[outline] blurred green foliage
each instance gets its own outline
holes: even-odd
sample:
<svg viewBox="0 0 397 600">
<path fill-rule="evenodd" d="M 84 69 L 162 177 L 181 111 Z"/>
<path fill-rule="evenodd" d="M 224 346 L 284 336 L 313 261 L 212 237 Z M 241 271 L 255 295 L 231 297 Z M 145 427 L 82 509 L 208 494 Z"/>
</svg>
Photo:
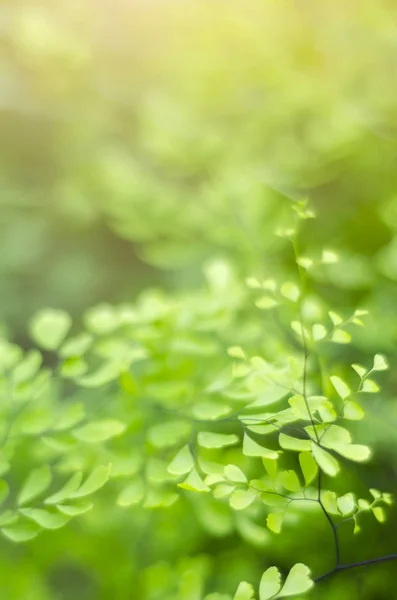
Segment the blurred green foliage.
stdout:
<svg viewBox="0 0 397 600">
<path fill-rule="evenodd" d="M 319 258 L 323 248 L 338 252 L 340 262 L 309 270 L 307 317 L 322 319 L 328 307 L 348 317 L 359 306 L 371 311 L 364 328 L 356 332 L 351 345 L 332 348 L 326 359 L 342 371 L 353 361 L 369 365 L 375 353 L 386 352 L 392 366 L 379 397 L 366 402 L 367 420 L 357 425 L 357 434 L 375 449 L 374 459 L 363 468 L 349 467 L 339 484 L 362 493 L 369 487 L 396 492 L 397 411 L 394 403 L 397 329 L 397 210 L 396 7 L 393 1 L 328 0 L 324 2 L 171 0 L 96 2 L 13 0 L 0 6 L 1 68 L 0 128 L 2 135 L 0 214 L 0 305 L 4 334 L 27 350 L 35 346 L 27 324 L 36 311 L 49 306 L 69 311 L 75 318 L 75 334 L 84 326 L 99 344 L 90 367 L 108 356 L 120 358 L 117 374 L 134 364 L 143 348 L 156 358 L 145 373 L 145 394 L 174 409 L 225 368 L 227 346 L 239 344 L 266 357 L 285 354 L 287 342 L 274 322 L 248 307 L 249 296 L 243 282 L 246 277 L 290 279 L 295 265 L 284 239 L 273 232 L 291 225 L 290 204 L 308 196 L 317 218 L 307 220 L 299 240 L 300 255 Z M 327 568 L 332 551 L 330 535 L 322 519 L 308 513 L 278 536 L 221 503 L 187 495 L 166 510 L 144 511 L 134 506 L 123 511 L 117 504 L 116 488 L 107 486 L 95 499 L 95 509 L 59 530 L 46 532 L 23 546 L 1 539 L 0 593 L 9 600 L 82 599 L 200 600 L 212 589 L 230 593 L 243 578 L 255 583 L 267 565 L 276 564 L 285 572 L 299 559 L 318 573 Z M 76 467 L 87 473 L 119 456 L 122 479 L 141 467 L 134 453 L 141 443 L 142 415 L 131 403 L 134 383 L 125 377 L 119 387 L 111 385 L 76 392 L 68 378 L 84 376 L 85 362 L 72 354 L 64 361 L 61 382 L 51 379 L 49 395 L 25 426 L 33 438 L 19 446 L 10 488 L 20 489 L 30 465 L 49 461 L 63 484 Z M 73 458 L 63 469 L 53 442 L 42 443 L 40 427 L 61 416 L 65 399 L 83 405 L 86 421 L 117 419 L 128 424 L 128 435 L 88 453 L 84 440 L 61 439 Z M 365 572 L 342 574 L 312 593 L 313 598 L 393 599 L 393 568 L 382 564 Z M 342 534 L 346 561 L 395 551 L 397 519 L 392 510 L 385 528 L 368 518 L 358 539 Z M 100 345 L 97 338 L 111 334 L 120 315 L 129 323 L 131 303 L 146 288 L 161 288 L 138 297 L 139 332 Z M 44 342 L 44 371 L 58 366 L 58 358 Z M 151 475 L 155 478 L 169 454 L 160 449 Z M 218 258 L 232 265 L 231 276 L 217 272 Z M 147 419 L 161 426 L 164 416 L 161 411 Z M 224 276 L 230 283 L 217 289 Z"/>
</svg>

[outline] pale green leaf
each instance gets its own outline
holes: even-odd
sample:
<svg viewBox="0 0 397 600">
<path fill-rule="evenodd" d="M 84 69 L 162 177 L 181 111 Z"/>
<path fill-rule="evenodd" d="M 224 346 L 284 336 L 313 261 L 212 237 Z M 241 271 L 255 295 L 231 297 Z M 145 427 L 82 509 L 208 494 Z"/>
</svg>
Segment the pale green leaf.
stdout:
<svg viewBox="0 0 397 600">
<path fill-rule="evenodd" d="M 323 340 L 327 335 L 327 329 L 321 324 L 314 324 L 312 328 L 312 335 L 314 340 L 317 341 Z"/>
<path fill-rule="evenodd" d="M 73 475 L 59 491 L 49 497 L 45 500 L 45 504 L 57 504 L 62 502 L 70 497 L 70 495 L 77 491 L 81 484 L 82 478 L 82 472 L 78 472 Z"/>
<path fill-rule="evenodd" d="M 281 577 L 280 573 L 277 568 L 273 566 L 267 569 L 263 574 L 260 582 L 259 591 L 259 596 L 260 600 L 268 600 L 276 595 L 280 591 L 281 585 Z"/>
<path fill-rule="evenodd" d="M 371 455 L 371 450 L 368 446 L 356 444 L 351 444 L 345 445 L 341 444 L 334 447 L 335 451 L 344 457 L 350 460 L 357 462 L 364 462 L 368 460 Z"/>
<path fill-rule="evenodd" d="M 263 296 L 258 299 L 255 302 L 256 307 L 262 310 L 268 310 L 273 308 L 277 306 L 278 304 L 277 300 L 269 296 Z"/>
<path fill-rule="evenodd" d="M 279 473 L 279 480 L 282 486 L 286 489 L 292 492 L 297 492 L 301 489 L 301 485 L 298 477 L 294 470 L 289 470 L 287 471 L 283 471 Z"/>
<path fill-rule="evenodd" d="M 313 480 L 317 474 L 318 470 L 317 464 L 312 455 L 311 452 L 303 452 L 299 454 L 299 460 L 301 468 L 305 481 L 306 485 L 309 485 Z"/>
<path fill-rule="evenodd" d="M 299 439 L 280 432 L 279 439 L 279 443 L 281 448 L 288 450 L 292 450 L 300 452 L 305 451 L 309 451 L 311 448 L 311 441 L 307 439 Z"/>
<path fill-rule="evenodd" d="M 240 346 L 232 346 L 227 349 L 227 352 L 229 356 L 235 358 L 244 359 L 247 357 L 246 356 L 243 350 Z"/>
<path fill-rule="evenodd" d="M 314 584 L 313 580 L 310 577 L 310 572 L 309 568 L 305 565 L 301 563 L 296 563 L 292 568 L 289 573 L 282 589 L 280 593 L 280 597 L 291 596 L 302 594 L 309 590 Z"/>
<path fill-rule="evenodd" d="M 18 496 L 18 504 L 22 506 L 44 493 L 45 490 L 49 487 L 52 478 L 50 468 L 46 465 L 31 472 L 22 487 Z"/>
<path fill-rule="evenodd" d="M 68 333 L 72 324 L 71 316 L 63 310 L 55 309 L 43 309 L 34 316 L 30 323 L 30 333 L 33 340 L 41 347 L 47 350 L 56 350 L 60 345 Z"/>
<path fill-rule="evenodd" d="M 203 447 L 208 448 L 221 448 L 229 446 L 234 445 L 239 442 L 239 437 L 234 434 L 222 434 L 210 432 L 199 432 L 197 439 L 198 444 Z"/>
<path fill-rule="evenodd" d="M 233 600 L 254 600 L 254 591 L 252 585 L 246 582 L 241 582 L 238 587 L 236 593 L 233 598 Z"/>
<path fill-rule="evenodd" d="M 363 383 L 362 391 L 368 393 L 375 393 L 379 392 L 380 389 L 376 382 L 370 379 L 366 379 Z"/>
<path fill-rule="evenodd" d="M 340 378 L 336 376 L 331 376 L 330 379 L 333 386 L 340 397 L 344 400 L 349 396 L 351 395 L 351 390 L 347 384 Z"/>
<path fill-rule="evenodd" d="M 364 418 L 364 412 L 361 406 L 357 403 L 352 401 L 348 401 L 344 406 L 343 412 L 343 416 L 345 419 L 352 420 L 360 420 Z"/>
<path fill-rule="evenodd" d="M 262 457 L 270 459 L 277 460 L 279 454 L 277 451 L 271 450 L 260 445 L 251 438 L 245 433 L 244 435 L 243 448 L 243 454 L 246 456 Z"/>
<path fill-rule="evenodd" d="M 93 503 L 83 503 L 85 504 L 64 505 L 58 504 L 57 509 L 63 514 L 70 517 L 78 516 L 84 514 L 93 508 Z"/>
<path fill-rule="evenodd" d="M 251 505 L 256 498 L 257 494 L 255 490 L 250 489 L 248 490 L 237 490 L 233 491 L 229 499 L 230 506 L 236 510 L 242 510 Z"/>
<path fill-rule="evenodd" d="M 380 354 L 376 354 L 374 358 L 374 361 L 373 370 L 378 371 L 382 371 L 387 370 L 389 369 L 389 365 L 385 356 Z"/>
<path fill-rule="evenodd" d="M 93 421 L 73 431 L 73 436 L 79 440 L 88 443 L 97 443 L 109 440 L 122 434 L 126 428 L 126 424 L 116 419 L 102 419 L 104 420 Z"/>
<path fill-rule="evenodd" d="M 338 314 L 332 311 L 329 311 L 329 316 L 334 325 L 337 326 L 341 325 L 343 322 L 343 318 Z"/>
<path fill-rule="evenodd" d="M 22 523 L 16 523 L 15 525 L 4 527 L 1 530 L 2 532 L 7 538 L 16 543 L 26 542 L 36 537 L 40 531 L 36 524 Z"/>
<path fill-rule="evenodd" d="M 64 358 L 69 358 L 75 356 L 81 356 L 86 353 L 92 344 L 93 340 L 93 336 L 85 332 L 67 340 L 62 346 L 59 351 L 60 355 Z"/>
<path fill-rule="evenodd" d="M 292 302 L 297 302 L 300 296 L 300 292 L 299 287 L 295 284 L 291 282 L 286 282 L 281 286 L 280 291 L 283 296 L 288 299 Z"/>
<path fill-rule="evenodd" d="M 139 503 L 143 499 L 145 491 L 144 483 L 141 479 L 137 479 L 127 485 L 120 493 L 117 499 L 117 505 L 124 507 L 128 507 Z"/>
<path fill-rule="evenodd" d="M 194 460 L 188 445 L 182 447 L 168 466 L 167 471 L 174 475 L 182 475 L 190 472 L 194 465 Z"/>
<path fill-rule="evenodd" d="M 321 259 L 322 263 L 327 264 L 333 264 L 338 262 L 339 258 L 337 254 L 333 251 L 324 249 L 322 252 L 322 257 Z"/>
<path fill-rule="evenodd" d="M 361 365 L 357 364 L 353 364 L 351 365 L 354 371 L 358 374 L 361 379 L 366 375 L 367 371 L 367 369 Z"/>
<path fill-rule="evenodd" d="M 93 493 L 105 485 L 109 478 L 109 466 L 100 466 L 95 469 L 89 476 L 79 489 L 71 494 L 68 498 L 79 498 L 84 497 Z"/>
<path fill-rule="evenodd" d="M 195 418 L 199 420 L 215 420 L 228 414 L 232 409 L 227 405 L 222 403 L 208 402 L 201 402 L 193 406 L 192 413 Z"/>
<path fill-rule="evenodd" d="M 24 509 L 20 509 L 21 514 L 37 523 L 41 527 L 45 529 L 58 529 L 62 527 L 67 523 L 69 519 L 64 515 L 46 510 L 42 509 L 32 508 L 28 508 Z"/>
<path fill-rule="evenodd" d="M 331 514 L 340 515 L 340 513 L 337 502 L 337 497 L 335 492 L 329 490 L 325 490 L 321 492 L 321 500 L 323 505 L 327 512 Z"/>
<path fill-rule="evenodd" d="M 193 469 L 188 476 L 183 482 L 178 484 L 178 487 L 191 491 L 200 492 L 209 492 L 210 488 L 207 486 L 205 484 L 198 473 L 197 473 L 196 469 Z"/>
<path fill-rule="evenodd" d="M 337 500 L 337 505 L 340 511 L 343 516 L 346 516 L 350 514 L 354 511 L 355 507 L 355 499 L 353 493 L 348 493 L 343 496 L 339 497 Z"/>
<path fill-rule="evenodd" d="M 267 523 L 267 527 L 273 532 L 277 534 L 281 532 L 282 525 L 284 517 L 284 513 L 269 513 L 269 514 L 266 521 Z"/>
<path fill-rule="evenodd" d="M 119 377 L 122 370 L 121 364 L 119 360 L 115 361 L 110 361 L 105 363 L 93 372 L 78 378 L 78 384 L 84 387 L 91 388 L 100 387 L 105 385 L 113 381 Z"/>
<path fill-rule="evenodd" d="M 312 445 L 312 450 L 313 456 L 319 467 L 327 474 L 333 477 L 337 475 L 340 469 L 338 461 L 328 452 L 316 444 L 314 442 Z"/>
<path fill-rule="evenodd" d="M 166 421 L 157 423 L 149 428 L 147 435 L 148 440 L 153 447 L 161 449 L 174 447 L 189 438 L 191 431 L 191 424 L 186 421 L 178 420 L 171 421 Z"/>
<path fill-rule="evenodd" d="M 333 333 L 331 339 L 333 342 L 341 344 L 346 344 L 350 343 L 351 339 L 351 335 L 347 332 L 344 330 L 340 329 L 336 329 Z"/>
<path fill-rule="evenodd" d="M 244 473 L 236 466 L 232 464 L 228 464 L 230 465 L 226 465 L 224 469 L 224 473 L 227 479 L 233 482 L 246 483 L 247 479 Z"/>
</svg>

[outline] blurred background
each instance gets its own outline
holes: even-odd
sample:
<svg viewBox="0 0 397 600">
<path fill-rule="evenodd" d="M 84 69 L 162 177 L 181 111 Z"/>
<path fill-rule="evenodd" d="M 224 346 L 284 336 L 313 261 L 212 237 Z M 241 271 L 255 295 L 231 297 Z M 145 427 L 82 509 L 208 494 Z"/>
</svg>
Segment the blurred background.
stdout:
<svg viewBox="0 0 397 600">
<path fill-rule="evenodd" d="M 365 306 L 372 314 L 349 352 L 368 363 L 376 352 L 386 352 L 392 365 L 382 396 L 374 403 L 365 435 L 376 450 L 377 461 L 365 473 L 365 484 L 392 492 L 396 490 L 397 411 L 395 407 L 397 320 L 397 7 L 394 1 L 232 0 L 85 0 L 3 0 L 0 7 L 0 127 L 2 139 L 0 169 L 0 322 L 16 342 L 28 347 L 27 322 L 36 309 L 48 306 L 67 309 L 78 321 L 89 306 L 102 302 L 130 302 L 144 288 L 193 289 L 202 281 L 202 265 L 213 256 L 231 260 L 241 277 L 254 273 L 264 261 L 287 269 L 289 261 L 271 234 L 282 216 L 286 200 L 309 198 L 318 218 L 307 224 L 301 244 L 308 255 L 323 245 L 338 251 L 342 263 L 312 276 L 311 288 L 342 312 Z M 191 521 L 187 511 L 172 516 L 172 510 L 143 519 L 129 512 L 130 526 L 125 528 L 125 513 L 92 528 L 89 539 L 72 527 L 23 547 L 0 546 L 0 590 L 3 598 L 28 600 L 171 599 L 164 591 L 172 577 L 205 579 L 211 554 L 220 573 L 240 571 L 246 577 L 259 571 L 267 548 L 235 536 L 220 508 L 218 528 Z M 391 564 L 328 582 L 315 598 L 396 599 Z M 303 540 L 293 530 L 273 543 L 272 560 L 304 559 L 308 564 L 322 549 L 321 532 L 308 528 Z M 384 529 L 369 521 L 358 541 L 345 540 L 350 559 L 367 547 L 373 555 L 396 551 L 397 516 Z M 175 518 L 189 531 L 189 539 L 174 531 Z M 181 600 L 202 600 L 200 596 L 180 591 Z M 133 590 L 137 576 L 141 580 L 140 596 Z M 134 567 L 137 553 L 145 556 L 144 563 Z M 151 542 L 146 539 L 147 531 L 156 532 Z"/>
</svg>

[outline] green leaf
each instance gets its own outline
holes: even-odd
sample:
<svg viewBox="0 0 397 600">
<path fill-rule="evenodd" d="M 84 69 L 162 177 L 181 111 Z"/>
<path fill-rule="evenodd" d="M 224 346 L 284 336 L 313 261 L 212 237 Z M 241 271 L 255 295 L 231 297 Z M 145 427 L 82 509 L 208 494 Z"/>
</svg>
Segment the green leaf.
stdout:
<svg viewBox="0 0 397 600">
<path fill-rule="evenodd" d="M 30 508 L 20 510 L 21 514 L 37 523 L 41 527 L 45 529 L 58 529 L 62 527 L 67 523 L 69 519 L 64 515 L 57 513 L 53 513 L 49 511 L 42 509 Z"/>
<path fill-rule="evenodd" d="M 14 369 L 12 378 L 15 385 L 23 383 L 32 379 L 36 375 L 39 370 L 42 363 L 42 355 L 38 350 L 34 349 L 26 353 L 25 357 L 20 363 L 16 365 Z"/>
<path fill-rule="evenodd" d="M 337 500 L 337 505 L 342 515 L 345 516 L 350 514 L 354 511 L 355 507 L 355 499 L 353 493 L 348 493 L 343 496 L 339 497 Z"/>
<path fill-rule="evenodd" d="M 328 315 L 335 326 L 338 326 L 342 324 L 343 322 L 343 318 L 338 314 L 332 311 L 329 311 Z"/>
<path fill-rule="evenodd" d="M 270 513 L 267 517 L 267 527 L 273 532 L 277 534 L 281 532 L 282 525 L 284 517 L 284 513 Z"/>
<path fill-rule="evenodd" d="M 362 391 L 368 393 L 375 393 L 379 392 L 380 389 L 376 382 L 370 379 L 366 379 L 363 383 Z"/>
<path fill-rule="evenodd" d="M 178 484 L 178 487 L 191 491 L 200 492 L 210 492 L 210 487 L 206 486 L 201 478 L 195 469 L 193 469 L 188 476 L 183 482 Z"/>
<path fill-rule="evenodd" d="M 182 447 L 168 466 L 167 468 L 168 472 L 174 475 L 183 475 L 191 471 L 194 465 L 194 460 L 188 445 Z"/>
<path fill-rule="evenodd" d="M 347 332 L 341 329 L 338 329 L 333 332 L 331 339 L 333 342 L 341 344 L 346 344 L 350 343 L 351 339 L 351 335 Z"/>
<path fill-rule="evenodd" d="M 238 587 L 236 593 L 233 598 L 233 600 L 254 600 L 254 591 L 252 585 L 246 582 L 241 582 Z"/>
<path fill-rule="evenodd" d="M 299 454 L 299 461 L 306 485 L 309 485 L 313 480 L 317 474 L 318 470 L 317 464 L 312 455 L 311 452 L 303 452 Z"/>
<path fill-rule="evenodd" d="M 230 357 L 237 358 L 245 360 L 246 356 L 243 350 L 240 346 L 232 346 L 227 349 L 227 353 Z"/>
<path fill-rule="evenodd" d="M 128 507 L 140 503 L 144 497 L 145 489 L 143 481 L 140 478 L 130 483 L 122 490 L 117 499 L 117 505 L 124 507 Z"/>
<path fill-rule="evenodd" d="M 288 401 L 289 404 L 298 418 L 304 420 L 310 420 L 310 414 L 304 398 L 302 395 L 296 395 L 291 397 Z"/>
<path fill-rule="evenodd" d="M 83 387 L 91 388 L 100 387 L 105 385 L 117 379 L 120 375 L 123 369 L 121 364 L 119 360 L 107 362 L 101 366 L 95 371 L 93 372 L 78 378 L 77 383 Z"/>
<path fill-rule="evenodd" d="M 30 333 L 33 340 L 41 347 L 47 350 L 56 350 L 60 345 L 69 331 L 72 324 L 72 320 L 69 314 L 62 310 L 56 309 L 44 309 L 37 313 L 30 322 Z"/>
<path fill-rule="evenodd" d="M 313 442 L 312 445 L 312 450 L 313 456 L 319 467 L 327 474 L 333 477 L 337 475 L 340 469 L 338 461 L 328 452 Z"/>
<path fill-rule="evenodd" d="M 76 439 L 88 443 L 97 443 L 109 440 L 122 434 L 126 428 L 126 424 L 116 419 L 105 419 L 103 420 L 93 421 L 74 430 L 73 435 Z"/>
<path fill-rule="evenodd" d="M 215 420 L 228 414 L 232 410 L 229 406 L 225 404 L 216 403 L 212 402 L 200 402 L 193 407 L 192 413 L 195 418 L 201 420 Z"/>
<path fill-rule="evenodd" d="M 387 370 L 389 369 L 389 365 L 385 356 L 380 354 L 376 354 L 374 358 L 374 362 L 373 369 L 375 371 L 382 371 Z"/>
<path fill-rule="evenodd" d="M 82 478 L 83 476 L 81 472 L 78 472 L 73 475 L 59 491 L 49 497 L 45 500 L 45 504 L 57 504 L 62 502 L 70 497 L 70 495 L 77 491 L 81 484 Z"/>
<path fill-rule="evenodd" d="M 93 508 L 93 503 L 82 503 L 84 504 L 65 505 L 57 504 L 57 509 L 63 514 L 70 517 L 78 516 L 84 514 Z"/>
<path fill-rule="evenodd" d="M 370 493 L 373 497 L 376 500 L 380 499 L 382 496 L 381 492 L 379 490 L 372 488 L 370 488 L 369 491 Z"/>
<path fill-rule="evenodd" d="M 386 521 L 386 514 L 383 508 L 378 506 L 372 508 L 372 511 L 376 519 L 379 523 L 382 523 Z"/>
<path fill-rule="evenodd" d="M 242 510 L 251 505 L 256 498 L 257 494 L 254 490 L 248 489 L 250 490 L 237 490 L 233 491 L 229 499 L 230 506 L 236 510 Z"/>
<path fill-rule="evenodd" d="M 327 335 L 327 329 L 321 324 L 314 324 L 312 328 L 312 332 L 313 340 L 318 341 L 320 341 L 324 339 Z"/>
<path fill-rule="evenodd" d="M 277 460 L 279 453 L 276 451 L 263 447 L 256 442 L 245 433 L 243 443 L 243 455 L 248 456 L 261 457 L 270 459 Z"/>
<path fill-rule="evenodd" d="M 330 425 L 325 431 L 321 437 L 321 445 L 331 449 L 336 449 L 337 446 L 342 445 L 346 445 L 351 443 L 351 436 L 349 431 L 343 427 L 336 425 Z"/>
<path fill-rule="evenodd" d="M 50 485 L 52 478 L 50 468 L 46 464 L 46 466 L 33 470 L 29 475 L 24 484 L 18 496 L 18 504 L 21 506 L 29 502 L 44 492 Z"/>
<path fill-rule="evenodd" d="M 283 471 L 279 473 L 279 480 L 282 486 L 286 489 L 292 492 L 297 492 L 301 489 L 301 485 L 298 477 L 294 470 L 289 470 L 287 471 Z"/>
<path fill-rule="evenodd" d="M 295 284 L 291 282 L 287 282 L 282 285 L 280 289 L 280 293 L 286 298 L 295 303 L 297 302 L 300 296 L 300 292 L 299 287 Z"/>
<path fill-rule="evenodd" d="M 340 378 L 336 376 L 331 376 L 330 379 L 333 386 L 340 397 L 344 400 L 349 396 L 351 395 L 351 390 L 347 384 Z"/>
<path fill-rule="evenodd" d="M 358 374 L 361 379 L 366 375 L 367 371 L 368 370 L 364 367 L 358 364 L 353 364 L 351 365 L 354 371 Z"/>
<path fill-rule="evenodd" d="M 149 428 L 147 434 L 147 439 L 153 447 L 161 449 L 170 448 L 174 447 L 190 437 L 191 431 L 191 425 L 187 421 L 179 420 L 175 420 L 171 421 L 167 421 L 158 423 Z"/>
<path fill-rule="evenodd" d="M 314 583 L 310 577 L 310 572 L 309 568 L 305 565 L 301 563 L 296 563 L 292 568 L 289 573 L 282 589 L 280 593 L 280 597 L 291 596 L 304 593 L 310 589 L 314 584 Z"/>
<path fill-rule="evenodd" d="M 203 447 L 208 448 L 222 448 L 227 446 L 234 445 L 239 442 L 239 437 L 234 434 L 222 434 L 210 432 L 199 432 L 197 439 L 198 444 Z"/>
<path fill-rule="evenodd" d="M 1 531 L 7 538 L 14 542 L 19 543 L 28 541 L 36 537 L 40 531 L 36 524 L 22 523 L 15 523 L 17 524 L 7 527 L 3 527 Z"/>
<path fill-rule="evenodd" d="M 234 482 L 245 483 L 247 482 L 247 479 L 244 473 L 236 466 L 232 464 L 228 464 L 230 465 L 226 465 L 224 469 L 224 473 L 227 479 Z"/>
<path fill-rule="evenodd" d="M 340 513 L 337 502 L 337 497 L 334 491 L 326 490 L 321 492 L 321 497 L 322 503 L 327 512 L 331 514 L 340 515 Z"/>
<path fill-rule="evenodd" d="M 343 416 L 345 419 L 352 420 L 360 420 L 364 418 L 364 412 L 361 406 L 357 403 L 352 401 L 348 401 L 344 406 L 343 412 Z"/>
<path fill-rule="evenodd" d="M 288 450 L 292 450 L 300 452 L 305 451 L 309 451 L 311 448 L 311 441 L 307 439 L 299 439 L 280 432 L 279 439 L 279 443 L 281 448 Z"/>
<path fill-rule="evenodd" d="M 273 566 L 267 569 L 263 574 L 260 582 L 259 591 L 259 596 L 260 600 L 268 600 L 276 595 L 280 591 L 281 585 L 281 577 L 280 573 L 277 568 Z"/>
<path fill-rule="evenodd" d="M 338 262 L 339 258 L 337 254 L 333 251 L 329 250 L 323 250 L 321 260 L 323 264 L 334 264 Z"/>
<path fill-rule="evenodd" d="M 278 466 L 277 461 L 263 457 L 262 458 L 262 462 L 265 468 L 267 473 L 271 479 L 275 478 L 277 474 Z"/>
<path fill-rule="evenodd" d="M 268 310 L 278 306 L 278 301 L 273 298 L 269 296 L 263 296 L 258 299 L 255 302 L 256 307 L 262 310 Z"/>
<path fill-rule="evenodd" d="M 356 444 L 352 444 L 344 445 L 343 444 L 334 446 L 335 451 L 344 457 L 356 462 L 364 462 L 370 458 L 371 454 L 371 450 L 368 446 Z"/>
<path fill-rule="evenodd" d="M 84 332 L 66 341 L 61 347 L 59 352 L 61 357 L 68 358 L 77 356 L 81 356 L 86 353 L 92 344 L 93 340 L 93 336 L 88 333 Z"/>
<path fill-rule="evenodd" d="M 79 489 L 70 495 L 69 498 L 79 498 L 84 497 L 93 493 L 105 485 L 109 478 L 109 466 L 100 466 L 95 469 L 89 476 Z"/>
</svg>

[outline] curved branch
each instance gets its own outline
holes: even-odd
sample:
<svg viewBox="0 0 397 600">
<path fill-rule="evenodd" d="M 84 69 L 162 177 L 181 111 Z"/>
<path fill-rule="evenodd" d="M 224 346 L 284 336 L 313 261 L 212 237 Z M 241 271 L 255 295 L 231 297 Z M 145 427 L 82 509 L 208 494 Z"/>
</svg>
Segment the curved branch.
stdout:
<svg viewBox="0 0 397 600">
<path fill-rule="evenodd" d="M 333 569 L 314 579 L 314 583 L 320 582 L 339 572 L 362 567 L 374 564 L 391 561 L 392 560 L 397 560 L 397 553 L 392 554 L 379 557 L 356 562 L 344 565 L 338 565 Z"/>
</svg>

